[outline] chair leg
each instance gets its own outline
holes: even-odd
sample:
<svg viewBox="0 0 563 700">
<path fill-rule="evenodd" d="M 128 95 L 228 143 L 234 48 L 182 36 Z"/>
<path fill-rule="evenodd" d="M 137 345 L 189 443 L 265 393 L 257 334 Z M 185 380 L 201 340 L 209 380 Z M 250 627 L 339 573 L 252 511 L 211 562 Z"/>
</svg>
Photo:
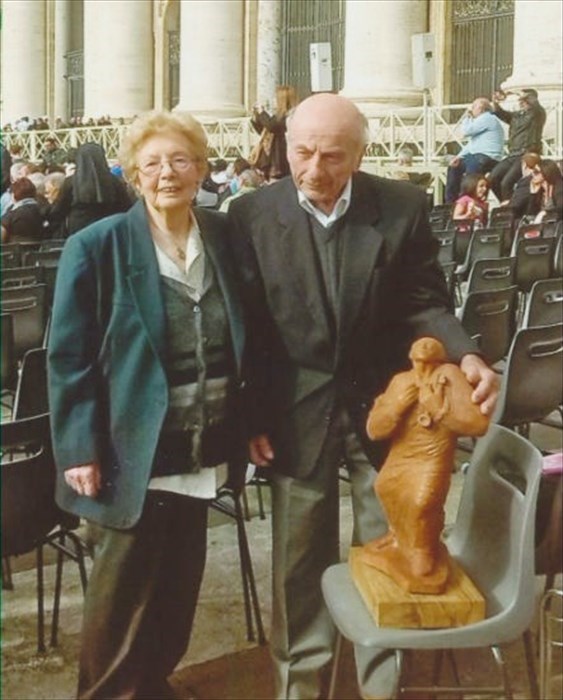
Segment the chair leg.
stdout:
<svg viewBox="0 0 563 700">
<path fill-rule="evenodd" d="M 327 696 L 327 700 L 333 700 L 335 696 L 336 684 L 337 683 L 338 669 L 340 661 L 342 649 L 343 639 L 342 635 L 337 630 L 337 635 L 330 679 L 329 687 Z"/>
<path fill-rule="evenodd" d="M 531 698 L 540 698 L 539 689 L 535 669 L 535 665 L 534 661 L 535 657 L 533 646 L 533 642 L 532 635 L 529 629 L 524 632 L 523 637 L 529 685 L 531 694 Z"/>
<path fill-rule="evenodd" d="M 2 590 L 14 590 L 13 579 L 12 581 L 11 565 L 10 558 L 6 556 L 2 558 Z"/>
<path fill-rule="evenodd" d="M 247 537 L 244 522 L 243 514 L 239 498 L 235 497 L 234 501 L 238 535 L 241 566 L 245 596 L 245 608 L 247 605 L 247 620 L 250 619 L 249 634 L 249 641 L 253 641 L 253 628 L 251 616 L 251 610 L 253 611 L 257 629 L 258 643 L 261 645 L 265 644 L 266 640 L 257 593 L 256 585 Z M 252 606 L 250 609 L 250 602 Z"/>
<path fill-rule="evenodd" d="M 251 518 L 249 506 L 248 497 L 246 490 L 247 486 L 242 489 L 241 498 L 242 496 L 242 504 L 244 513 L 244 517 L 247 522 L 250 522 Z"/>
<path fill-rule="evenodd" d="M 259 480 L 256 483 L 258 503 L 259 507 L 259 516 L 261 520 L 265 520 L 266 517 L 262 492 L 262 485 Z"/>
<path fill-rule="evenodd" d="M 513 700 L 513 694 L 508 673 L 502 652 L 499 646 L 493 645 L 491 649 L 494 659 L 500 672 L 501 673 L 504 687 L 506 700 Z"/>
<path fill-rule="evenodd" d="M 37 585 L 37 590 L 38 638 L 37 648 L 39 653 L 45 653 L 44 628 L 44 590 L 43 567 L 43 546 L 39 545 L 36 549 Z"/>
<path fill-rule="evenodd" d="M 57 558 L 55 583 L 54 602 L 52 618 L 50 644 L 52 647 L 56 647 L 58 643 L 58 632 L 60 605 L 60 601 L 62 586 L 62 580 L 63 558 L 64 556 L 62 548 L 57 548 Z M 60 543 L 63 548 L 64 546 L 64 533 L 60 533 Z"/>
<path fill-rule="evenodd" d="M 65 536 L 69 538 L 74 546 L 74 554 L 72 557 L 78 564 L 82 590 L 85 594 L 87 586 L 87 576 L 84 553 L 84 545 L 78 536 L 74 532 L 66 530 Z"/>
<path fill-rule="evenodd" d="M 457 686 L 461 686 L 461 683 L 453 650 L 449 649 L 446 652 L 446 654 L 450 663 L 451 668 L 454 679 Z"/>
</svg>

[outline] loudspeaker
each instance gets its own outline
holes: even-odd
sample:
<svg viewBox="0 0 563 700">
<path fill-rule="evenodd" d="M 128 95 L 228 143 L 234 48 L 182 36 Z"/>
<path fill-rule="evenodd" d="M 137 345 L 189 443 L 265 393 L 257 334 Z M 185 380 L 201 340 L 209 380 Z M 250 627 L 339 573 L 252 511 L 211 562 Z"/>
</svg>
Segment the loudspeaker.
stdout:
<svg viewBox="0 0 563 700">
<path fill-rule="evenodd" d="M 420 33 L 411 35 L 412 72 L 413 76 L 413 83 L 416 87 L 424 89 L 435 87 L 436 81 L 435 46 L 435 41 L 434 34 L 430 33 Z"/>
<path fill-rule="evenodd" d="M 323 42 L 319 43 L 310 43 L 310 50 L 311 92 L 327 92 L 333 90 L 332 71 L 331 46 L 330 42 Z"/>
</svg>

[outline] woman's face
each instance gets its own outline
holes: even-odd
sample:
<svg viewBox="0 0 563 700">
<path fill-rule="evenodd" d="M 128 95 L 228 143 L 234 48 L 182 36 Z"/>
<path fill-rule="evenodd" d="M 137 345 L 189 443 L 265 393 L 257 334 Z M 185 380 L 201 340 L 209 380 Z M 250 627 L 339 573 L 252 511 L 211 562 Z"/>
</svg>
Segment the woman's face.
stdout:
<svg viewBox="0 0 563 700">
<path fill-rule="evenodd" d="M 170 211 L 191 206 L 192 201 L 196 194 L 201 180 L 201 165 L 194 160 L 188 140 L 178 132 L 171 132 L 167 134 L 159 134 L 148 138 L 138 150 L 136 161 L 137 167 L 136 185 L 148 206 L 159 211 Z"/>
</svg>

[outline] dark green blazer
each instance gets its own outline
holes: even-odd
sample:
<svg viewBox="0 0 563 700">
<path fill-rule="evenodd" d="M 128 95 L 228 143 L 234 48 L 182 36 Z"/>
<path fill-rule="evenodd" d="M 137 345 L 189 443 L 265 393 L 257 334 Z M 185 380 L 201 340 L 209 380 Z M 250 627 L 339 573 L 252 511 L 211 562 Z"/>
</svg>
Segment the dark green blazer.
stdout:
<svg viewBox="0 0 563 700">
<path fill-rule="evenodd" d="M 48 352 L 49 393 L 53 447 L 58 470 L 56 498 L 62 508 L 85 518 L 116 528 L 129 528 L 136 523 L 141 513 L 161 428 L 168 406 L 168 387 L 162 360 L 165 338 L 165 318 L 159 271 L 144 204 L 140 200 L 125 214 L 116 215 L 97 222 L 67 239 L 59 264 Z M 213 267 L 225 301 L 237 368 L 239 372 L 244 342 L 242 315 L 233 282 L 234 276 L 228 251 L 225 218 L 216 212 L 196 210 L 195 215 L 201 230 L 207 256 Z M 65 469 L 94 461 L 102 465 L 103 485 L 98 498 L 80 496 L 65 484 Z"/>
</svg>

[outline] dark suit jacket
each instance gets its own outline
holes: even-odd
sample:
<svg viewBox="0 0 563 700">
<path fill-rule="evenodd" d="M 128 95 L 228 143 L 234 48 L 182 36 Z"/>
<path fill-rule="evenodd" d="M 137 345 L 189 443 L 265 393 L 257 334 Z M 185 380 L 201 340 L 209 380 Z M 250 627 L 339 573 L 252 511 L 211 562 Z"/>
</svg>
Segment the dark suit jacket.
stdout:
<svg viewBox="0 0 563 700">
<path fill-rule="evenodd" d="M 246 394 L 253 434 L 269 433 L 276 456 L 275 467 L 285 473 L 303 478 L 314 469 L 335 404 L 345 405 L 356 420 L 358 434 L 375 464 L 381 458 L 381 447 L 369 441 L 365 432 L 366 417 L 375 395 L 383 390 L 393 373 L 407 365 L 410 345 L 413 338 L 431 334 L 444 342 L 453 361 L 478 350 L 449 309 L 449 299 L 444 279 L 436 260 L 437 243 L 433 240 L 428 223 L 424 192 L 411 185 L 359 173 L 353 176 L 351 205 L 344 218 L 336 337 L 332 337 L 323 298 L 323 286 L 316 263 L 306 212 L 299 206 L 295 187 L 289 178 L 234 201 L 229 211 L 234 254 L 237 260 L 247 317 L 248 341 L 244 372 L 247 382 Z"/>
<path fill-rule="evenodd" d="M 165 349 L 165 318 L 159 270 L 143 202 L 139 201 L 125 214 L 115 215 L 92 225 L 67 240 L 59 264 L 49 345 L 49 391 L 53 447 L 58 468 L 57 502 L 63 509 L 111 527 L 126 528 L 133 526 L 141 513 L 160 431 L 168 406 L 168 387 L 162 360 Z M 200 227 L 208 259 L 213 266 L 225 300 L 237 366 L 240 370 L 244 339 L 242 312 L 237 298 L 231 261 L 226 251 L 225 218 L 216 212 L 196 209 L 195 214 Z M 103 489 L 96 499 L 80 496 L 67 486 L 63 477 L 66 468 L 97 461 L 102 465 Z"/>
</svg>

